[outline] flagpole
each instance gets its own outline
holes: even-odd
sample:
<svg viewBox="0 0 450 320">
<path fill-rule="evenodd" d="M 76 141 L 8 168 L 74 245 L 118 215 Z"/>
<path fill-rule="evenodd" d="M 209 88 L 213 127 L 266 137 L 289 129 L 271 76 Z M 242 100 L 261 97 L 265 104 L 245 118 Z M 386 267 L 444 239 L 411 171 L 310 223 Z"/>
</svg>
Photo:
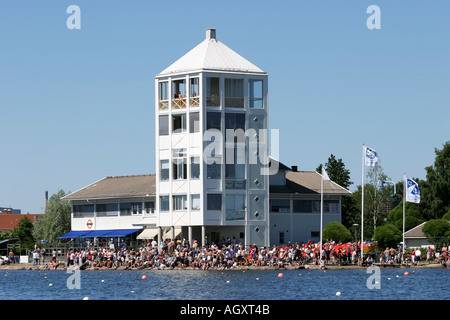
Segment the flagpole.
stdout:
<svg viewBox="0 0 450 320">
<path fill-rule="evenodd" d="M 323 180 L 324 182 L 323 175 L 323 170 L 322 168 L 321 183 L 321 208 L 320 227 L 320 261 L 322 261 L 322 257 L 323 239 L 323 201 Z"/>
<path fill-rule="evenodd" d="M 404 182 L 403 193 L 403 237 L 402 241 L 403 241 L 402 259 L 404 259 L 404 255 L 406 251 L 405 238 L 405 226 L 406 208 L 406 173 L 404 173 L 403 182 Z"/>
<path fill-rule="evenodd" d="M 361 259 L 363 259 L 363 248 L 364 230 L 364 186 L 365 164 L 364 162 L 365 158 L 364 159 L 365 153 L 365 146 L 363 143 L 362 162 L 362 197 L 361 216 Z"/>
</svg>

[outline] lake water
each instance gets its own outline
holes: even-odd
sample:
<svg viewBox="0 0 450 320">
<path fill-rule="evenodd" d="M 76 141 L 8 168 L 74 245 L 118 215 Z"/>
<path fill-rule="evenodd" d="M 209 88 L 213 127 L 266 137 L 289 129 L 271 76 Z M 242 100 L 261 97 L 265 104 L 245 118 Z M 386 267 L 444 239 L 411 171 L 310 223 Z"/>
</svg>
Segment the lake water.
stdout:
<svg viewBox="0 0 450 320">
<path fill-rule="evenodd" d="M 377 275 L 364 269 L 342 270 L 250 270 L 227 270 L 223 271 L 177 270 L 105 271 L 81 271 L 77 276 L 62 270 L 56 271 L 0 270 L 0 300 L 82 300 L 85 296 L 92 300 L 263 300 L 421 300 L 450 300 L 450 269 L 427 269 L 423 268 L 393 269 L 379 269 L 379 278 L 371 278 Z M 372 287 L 380 285 L 380 289 L 368 289 L 368 278 Z M 277 277 L 281 271 L 284 277 Z M 146 275 L 147 279 L 143 280 L 142 275 Z M 405 270 L 410 273 L 406 277 Z M 340 297 L 335 294 L 341 292 Z M 79 289 L 73 287 L 79 285 Z"/>
</svg>

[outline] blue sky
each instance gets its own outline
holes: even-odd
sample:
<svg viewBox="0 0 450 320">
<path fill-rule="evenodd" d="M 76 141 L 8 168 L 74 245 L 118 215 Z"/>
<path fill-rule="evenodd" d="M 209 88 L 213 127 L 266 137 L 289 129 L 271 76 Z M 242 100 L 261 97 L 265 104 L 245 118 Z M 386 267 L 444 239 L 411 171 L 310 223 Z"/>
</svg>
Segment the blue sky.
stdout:
<svg viewBox="0 0 450 320">
<path fill-rule="evenodd" d="M 450 139 L 450 1 L 400 1 L 362 0 L 334 1 L 152 1 L 0 1 L 0 113 L 1 125 L 0 148 L 0 206 L 7 206 L 38 214 L 44 207 L 46 189 L 52 194 L 59 190 L 74 191 L 106 176 L 154 173 L 154 77 L 204 39 L 206 28 L 216 28 L 218 39 L 269 74 L 269 127 L 280 130 L 280 160 L 287 165 L 298 165 L 300 170 L 314 170 L 332 154 L 342 159 L 351 173 L 352 190 L 361 183 L 361 151 L 363 142 L 378 152 L 384 172 L 394 181 L 402 180 L 403 171 L 412 177 L 425 178 L 425 167 L 434 163 L 434 151 Z M 81 8 L 81 30 L 68 30 L 66 8 L 73 3 Z M 366 26 L 369 5 L 378 5 L 381 10 L 381 30 L 369 30 Z"/>
</svg>

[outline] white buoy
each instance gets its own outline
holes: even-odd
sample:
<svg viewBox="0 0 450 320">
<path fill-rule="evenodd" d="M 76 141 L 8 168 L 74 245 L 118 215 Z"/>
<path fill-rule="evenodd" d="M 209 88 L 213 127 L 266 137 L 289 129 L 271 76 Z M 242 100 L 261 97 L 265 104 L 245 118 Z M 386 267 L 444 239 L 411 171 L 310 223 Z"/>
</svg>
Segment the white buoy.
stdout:
<svg viewBox="0 0 450 320">
<path fill-rule="evenodd" d="M 336 292 L 336 296 L 341 296 L 341 292 Z"/>
<path fill-rule="evenodd" d="M 256 278 L 256 280 L 259 280 L 259 278 Z"/>
<path fill-rule="evenodd" d="M 90 298 L 86 296 L 86 297 L 83 298 L 83 300 L 90 300 Z"/>
<path fill-rule="evenodd" d="M 226 281 L 226 283 L 230 283 L 230 281 Z"/>
<path fill-rule="evenodd" d="M 101 280 L 102 283 L 106 281 L 105 280 Z"/>
<path fill-rule="evenodd" d="M 52 284 L 51 282 L 49 285 L 50 287 L 54 285 Z"/>
<path fill-rule="evenodd" d="M 391 278 L 388 278 L 388 280 L 391 280 Z"/>
</svg>

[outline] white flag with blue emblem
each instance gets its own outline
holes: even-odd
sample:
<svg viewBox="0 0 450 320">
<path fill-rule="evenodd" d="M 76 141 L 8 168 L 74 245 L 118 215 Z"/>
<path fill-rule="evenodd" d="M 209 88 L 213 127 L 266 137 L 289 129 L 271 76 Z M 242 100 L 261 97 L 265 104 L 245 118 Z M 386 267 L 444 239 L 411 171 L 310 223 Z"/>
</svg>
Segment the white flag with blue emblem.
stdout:
<svg viewBox="0 0 450 320">
<path fill-rule="evenodd" d="M 364 147 L 364 152 L 365 166 L 376 166 L 376 165 L 378 161 L 378 157 L 377 152 L 373 149 L 368 147 Z"/>
<path fill-rule="evenodd" d="M 405 181 L 406 191 L 406 200 L 407 202 L 420 203 L 420 190 L 418 184 L 418 183 L 411 179 L 406 177 L 406 174 L 404 177 Z"/>
</svg>

